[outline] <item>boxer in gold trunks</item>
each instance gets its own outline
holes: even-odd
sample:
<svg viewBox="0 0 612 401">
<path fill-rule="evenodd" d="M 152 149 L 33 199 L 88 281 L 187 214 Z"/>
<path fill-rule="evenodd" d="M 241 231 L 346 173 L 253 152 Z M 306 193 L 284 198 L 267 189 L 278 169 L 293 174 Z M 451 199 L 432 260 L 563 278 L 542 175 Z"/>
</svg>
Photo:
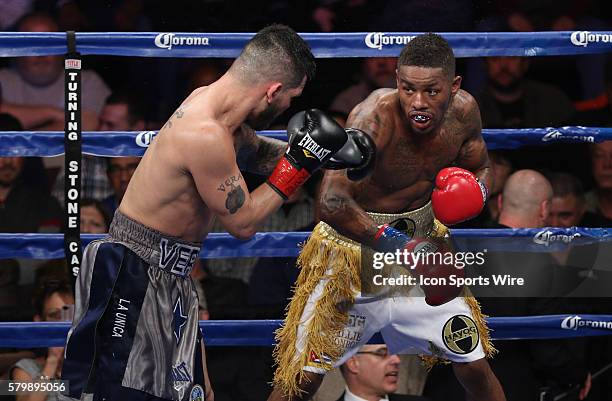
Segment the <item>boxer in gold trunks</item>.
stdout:
<svg viewBox="0 0 612 401">
<path fill-rule="evenodd" d="M 468 294 L 444 288 L 414 288 L 409 291 L 420 291 L 421 296 L 402 296 L 365 293 L 361 260 L 364 250 L 387 252 L 404 249 L 416 252 L 416 249 L 447 250 L 448 231 L 444 224 L 453 224 L 478 216 L 487 198 L 487 188 L 492 185 L 486 146 L 482 138 L 479 109 L 472 96 L 460 89 L 461 77 L 455 75 L 455 62 L 452 50 L 446 41 L 438 35 L 429 34 L 415 37 L 403 50 L 398 60 L 396 90 L 382 89 L 374 92 L 350 113 L 346 129 L 358 131 L 373 138 L 377 149 L 372 171 L 329 171 L 324 175 L 319 202 L 321 221 L 303 248 L 298 262 L 302 269 L 283 327 L 277 334 L 275 389 L 268 400 L 307 399 L 316 391 L 326 371 L 343 363 L 379 330 L 392 353 L 420 353 L 430 362 L 441 359 L 451 360 L 456 375 L 470 400 L 505 401 L 503 390 L 485 358 L 494 353 L 478 303 Z M 427 275 L 432 271 L 417 267 L 416 274 Z"/>
</svg>

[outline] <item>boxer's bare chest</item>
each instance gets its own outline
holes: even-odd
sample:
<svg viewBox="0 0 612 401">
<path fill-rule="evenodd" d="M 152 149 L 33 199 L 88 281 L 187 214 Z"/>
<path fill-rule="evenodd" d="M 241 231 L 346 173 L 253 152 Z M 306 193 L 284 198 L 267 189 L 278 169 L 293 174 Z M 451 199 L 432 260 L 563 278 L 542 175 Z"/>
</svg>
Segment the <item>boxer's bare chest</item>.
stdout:
<svg viewBox="0 0 612 401">
<path fill-rule="evenodd" d="M 417 138 L 406 130 L 396 130 L 389 142 L 377 156 L 376 166 L 371 179 L 360 185 L 358 200 L 367 210 L 394 211 L 420 206 L 428 200 L 434 185 L 437 173 L 442 169 L 453 164 L 458 157 L 460 149 L 465 139 L 465 134 L 462 126 L 455 121 L 446 121 L 439 133 L 425 137 Z"/>
</svg>

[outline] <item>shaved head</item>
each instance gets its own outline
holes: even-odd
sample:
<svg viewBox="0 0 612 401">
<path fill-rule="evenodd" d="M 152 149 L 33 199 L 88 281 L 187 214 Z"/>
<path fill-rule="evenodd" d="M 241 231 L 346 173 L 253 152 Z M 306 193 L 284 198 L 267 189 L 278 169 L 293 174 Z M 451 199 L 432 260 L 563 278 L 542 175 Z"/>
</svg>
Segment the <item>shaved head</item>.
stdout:
<svg viewBox="0 0 612 401">
<path fill-rule="evenodd" d="M 550 202 L 553 195 L 553 190 L 548 180 L 541 174 L 536 171 L 527 169 L 517 171 L 508 178 L 503 191 L 503 205 L 502 212 L 507 215 L 521 216 L 530 218 L 539 214 L 542 203 L 546 201 Z"/>
</svg>

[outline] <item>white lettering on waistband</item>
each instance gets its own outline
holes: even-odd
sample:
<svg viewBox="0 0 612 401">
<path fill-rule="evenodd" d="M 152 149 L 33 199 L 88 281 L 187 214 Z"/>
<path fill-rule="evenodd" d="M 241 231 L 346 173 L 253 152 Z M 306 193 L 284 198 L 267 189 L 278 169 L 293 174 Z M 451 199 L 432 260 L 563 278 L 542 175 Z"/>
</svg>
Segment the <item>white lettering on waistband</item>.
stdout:
<svg viewBox="0 0 612 401">
<path fill-rule="evenodd" d="M 159 268 L 182 277 L 186 277 L 190 272 L 200 251 L 200 247 L 195 247 L 179 243 L 175 243 L 169 246 L 169 241 L 163 237 L 160 241 L 160 249 Z"/>
</svg>

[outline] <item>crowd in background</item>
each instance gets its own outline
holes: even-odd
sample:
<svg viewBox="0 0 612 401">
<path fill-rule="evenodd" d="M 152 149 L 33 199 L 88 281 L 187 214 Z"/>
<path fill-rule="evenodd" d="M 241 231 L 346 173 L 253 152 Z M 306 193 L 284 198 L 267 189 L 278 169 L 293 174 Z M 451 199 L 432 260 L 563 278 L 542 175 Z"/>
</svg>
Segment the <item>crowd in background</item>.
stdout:
<svg viewBox="0 0 612 401">
<path fill-rule="evenodd" d="M 502 0 L 384 0 L 316 0 L 297 2 L 282 0 L 247 2 L 208 0 L 177 2 L 134 0 L 110 0 L 102 2 L 79 0 L 7 0 L 0 2 L 0 31 L 52 31 L 254 32 L 272 22 L 286 23 L 299 32 L 361 32 L 365 31 L 446 32 L 574 30 L 611 30 L 612 6 L 604 1 Z M 612 227 L 612 141 L 598 144 L 559 144 L 489 152 L 495 180 L 488 203 L 479 217 L 461 226 L 466 228 L 535 227 Z M 458 75 L 463 75 L 463 86 L 479 103 L 484 128 L 530 128 L 567 125 L 612 126 L 612 54 L 553 57 L 501 57 L 457 59 Z M 85 56 L 82 83 L 83 130 L 130 131 L 160 128 L 182 99 L 195 88 L 213 83 L 231 64 L 231 59 L 189 59 Z M 298 272 L 294 259 L 278 258 L 203 260 L 192 273 L 200 296 L 200 319 L 244 319 L 281 318 Z M 64 175 L 62 158 L 0 157 L 0 233 L 62 232 Z M 0 131 L 40 130 L 64 130 L 63 56 L 0 58 Z M 594 370 L 612 361 L 612 344 L 602 338 L 550 343 L 546 350 L 534 341 L 501 342 L 496 371 L 503 384 L 513 376 L 502 372 L 522 370 L 507 387 L 524 389 L 585 387 Z M 49 321 L 70 319 L 73 298 L 64 262 L 0 259 L 0 321 Z M 344 124 L 351 109 L 376 88 L 395 86 L 395 58 L 347 59 L 318 59 L 317 76 L 291 108 L 276 121 L 271 129 L 282 129 L 291 114 L 307 107 L 323 108 Z M 85 233 L 105 233 L 140 159 L 136 157 L 106 158 L 84 156 L 80 229 Z M 209 366 L 217 400 L 266 399 L 272 370 L 270 348 L 208 348 Z M 8 350 L 0 354 L 0 376 L 22 379 L 53 375 L 61 369 L 62 349 L 34 350 Z M 309 231 L 318 220 L 314 206 L 318 187 L 316 178 L 289 200 L 261 227 L 261 231 Z M 584 299 L 574 302 L 527 302 L 509 305 L 483 302 L 485 312 L 497 316 L 560 313 L 612 313 L 612 308 L 606 299 Z M 431 401 L 464 397 L 448 370 L 435 368 L 424 388 Z M 587 399 L 604 400 L 612 393 L 612 378 L 608 375 L 595 384 Z M 540 263 L 574 266 L 573 254 L 555 254 Z M 549 193 L 520 192 L 531 179 L 536 188 L 550 188 Z M 245 174 L 251 188 L 261 183 L 264 178 Z M 529 394 L 509 393 L 508 399 L 533 400 Z M 599 250 L 600 262 L 612 261 L 612 253 Z M 359 373 L 344 369 L 344 377 Z M 516 199 L 519 211 L 513 209 L 511 199 Z M 520 177 L 518 189 L 511 186 Z"/>
</svg>

